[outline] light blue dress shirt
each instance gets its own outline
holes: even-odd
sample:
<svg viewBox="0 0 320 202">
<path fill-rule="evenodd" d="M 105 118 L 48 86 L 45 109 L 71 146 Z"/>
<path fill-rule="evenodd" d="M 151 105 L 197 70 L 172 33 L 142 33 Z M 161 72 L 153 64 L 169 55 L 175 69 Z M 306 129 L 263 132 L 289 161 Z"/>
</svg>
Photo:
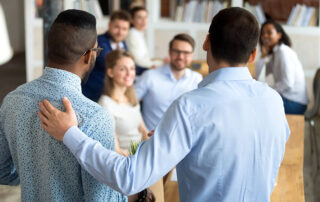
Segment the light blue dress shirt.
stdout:
<svg viewBox="0 0 320 202">
<path fill-rule="evenodd" d="M 103 147 L 100 143 L 89 138 L 76 127 L 70 128 L 65 135 L 63 141 L 77 158 L 81 165 L 96 178 L 117 190 L 129 194 L 135 193 L 151 185 L 164 175 L 176 165 L 181 201 L 196 202 L 200 201 L 231 202 L 268 202 L 276 180 L 277 173 L 284 155 L 285 145 L 290 133 L 284 112 L 282 100 L 278 93 L 263 83 L 254 80 L 246 67 L 216 69 L 199 84 L 199 88 L 183 95 L 172 104 L 164 115 L 151 138 L 141 144 L 135 155 L 125 158 Z"/>
<path fill-rule="evenodd" d="M 168 108 L 172 102 L 184 93 L 192 90 L 196 88 L 199 83 L 202 79 L 202 75 L 197 72 L 191 70 L 186 67 L 184 76 L 178 80 L 176 80 L 169 65 L 167 65 L 158 68 L 146 71 L 137 81 L 135 85 L 135 89 L 137 96 L 139 100 L 143 100 L 142 113 L 146 126 L 149 131 L 153 130 L 159 122 L 162 117 L 164 113 Z"/>
<path fill-rule="evenodd" d="M 37 114 L 39 107 L 38 103 L 44 99 L 47 99 L 60 109 L 62 109 L 61 98 L 66 95 L 70 100 L 76 112 L 79 123 L 79 127 L 90 137 L 98 141 L 105 147 L 112 150 L 114 149 L 114 138 L 111 120 L 109 115 L 102 107 L 86 98 L 81 94 L 80 78 L 75 74 L 65 71 L 52 68 L 46 68 L 43 75 L 38 79 L 20 86 L 14 91 L 7 95 L 0 110 L 0 184 L 14 185 L 19 183 L 20 177 L 21 189 L 21 201 L 39 201 L 44 202 L 55 201 L 59 202 L 64 201 L 72 202 L 87 201 L 127 201 L 127 197 L 113 190 L 95 179 L 80 166 L 77 161 L 67 147 L 54 139 L 42 129 L 39 118 Z"/>
</svg>

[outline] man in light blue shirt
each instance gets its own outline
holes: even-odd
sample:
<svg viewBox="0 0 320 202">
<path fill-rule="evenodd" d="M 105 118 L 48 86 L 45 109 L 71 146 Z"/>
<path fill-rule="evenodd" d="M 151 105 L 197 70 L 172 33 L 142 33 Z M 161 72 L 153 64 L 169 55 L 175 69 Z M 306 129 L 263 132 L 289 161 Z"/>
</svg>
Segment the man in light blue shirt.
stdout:
<svg viewBox="0 0 320 202">
<path fill-rule="evenodd" d="M 137 81 L 135 85 L 135 89 L 138 99 L 143 101 L 142 112 L 143 118 L 148 129 L 150 131 L 154 129 L 172 102 L 184 93 L 195 89 L 202 78 L 201 74 L 186 68 L 192 64 L 195 43 L 192 37 L 187 34 L 177 34 L 171 41 L 169 45 L 169 50 L 170 64 L 154 69 L 146 71 L 144 73 Z"/>
<path fill-rule="evenodd" d="M 277 174 L 285 151 L 285 145 L 290 133 L 284 111 L 282 99 L 278 93 L 265 84 L 252 79 L 246 64 L 254 61 L 257 51 L 256 47 L 259 36 L 259 24 L 251 13 L 241 8 L 234 8 L 223 9 L 213 19 L 203 47 L 207 54 L 207 61 L 211 72 L 199 85 L 198 89 L 188 92 L 173 102 L 157 126 L 154 135 L 148 140 L 143 142 L 137 150 L 136 154 L 127 158 L 121 156 L 105 148 L 98 142 L 88 137 L 76 127 L 77 123 L 74 119 L 70 102 L 67 106 L 68 113 L 58 111 L 45 100 L 41 106 L 41 116 L 43 127 L 55 138 L 63 141 L 85 169 L 95 177 L 115 189 L 127 194 L 134 193 L 152 184 L 165 174 L 176 165 L 181 201 L 218 201 L 228 202 L 232 201 L 255 202 L 270 201 L 270 196 L 276 181 Z"/>
<path fill-rule="evenodd" d="M 66 94 L 77 111 L 77 117 L 79 121 L 79 127 L 89 136 L 98 141 L 106 148 L 114 151 L 114 135 L 110 116 L 102 107 L 86 98 L 81 92 L 81 80 L 92 68 L 99 50 L 97 46 L 96 21 L 94 16 L 84 11 L 68 10 L 59 14 L 51 27 L 48 37 L 48 66 L 40 78 L 21 86 L 6 96 L 0 110 L 0 184 L 13 185 L 21 184 L 21 201 L 39 201 L 44 202 L 55 201 L 59 202 L 64 201 L 72 202 L 87 201 L 127 201 L 127 197 L 113 190 L 95 179 L 81 167 L 67 147 L 49 136 L 41 127 L 37 114 L 39 102 L 45 98 L 50 100 L 57 107 L 62 108 L 61 98 Z"/>
</svg>

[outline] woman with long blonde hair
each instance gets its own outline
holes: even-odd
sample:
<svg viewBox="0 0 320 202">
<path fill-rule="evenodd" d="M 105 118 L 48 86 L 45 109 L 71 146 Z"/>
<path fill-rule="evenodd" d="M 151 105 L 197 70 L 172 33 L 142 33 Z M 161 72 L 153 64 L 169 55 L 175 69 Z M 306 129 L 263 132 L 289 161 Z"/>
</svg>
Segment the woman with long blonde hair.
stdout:
<svg viewBox="0 0 320 202">
<path fill-rule="evenodd" d="M 125 50 L 115 50 L 107 54 L 105 59 L 106 61 L 106 66 L 105 87 L 104 92 L 98 103 L 106 109 L 111 114 L 114 121 L 115 135 L 116 151 L 124 155 L 128 155 L 128 151 L 131 142 L 139 142 L 148 138 L 147 134 L 148 132 L 143 121 L 140 111 L 140 106 L 136 97 L 134 89 L 135 67 L 133 56 Z"/>
</svg>

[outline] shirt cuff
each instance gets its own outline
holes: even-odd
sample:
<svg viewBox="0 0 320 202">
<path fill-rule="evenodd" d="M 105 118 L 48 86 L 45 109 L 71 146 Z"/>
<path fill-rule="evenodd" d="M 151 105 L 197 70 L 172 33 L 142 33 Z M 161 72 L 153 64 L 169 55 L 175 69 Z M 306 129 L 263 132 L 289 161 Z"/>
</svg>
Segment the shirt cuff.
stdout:
<svg viewBox="0 0 320 202">
<path fill-rule="evenodd" d="M 72 126 L 74 127 L 69 128 L 65 134 L 63 138 L 63 143 L 70 149 L 72 153 L 75 153 L 77 150 L 78 146 L 80 146 L 82 142 L 89 138 L 89 137 L 84 134 L 77 126 Z"/>
</svg>

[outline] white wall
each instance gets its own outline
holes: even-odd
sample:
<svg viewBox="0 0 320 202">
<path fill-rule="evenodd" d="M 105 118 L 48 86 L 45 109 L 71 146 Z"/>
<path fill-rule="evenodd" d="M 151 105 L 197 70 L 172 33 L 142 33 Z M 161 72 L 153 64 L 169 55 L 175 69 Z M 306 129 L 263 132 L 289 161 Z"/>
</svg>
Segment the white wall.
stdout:
<svg viewBox="0 0 320 202">
<path fill-rule="evenodd" d="M 26 51 L 25 50 L 25 40 L 24 35 L 25 37 L 24 20 L 24 1 L 20 0 L 1 0 L 0 3 L 1 3 L 5 13 L 6 21 L 9 34 L 9 37 L 11 45 L 15 53 L 22 52 Z"/>
</svg>

